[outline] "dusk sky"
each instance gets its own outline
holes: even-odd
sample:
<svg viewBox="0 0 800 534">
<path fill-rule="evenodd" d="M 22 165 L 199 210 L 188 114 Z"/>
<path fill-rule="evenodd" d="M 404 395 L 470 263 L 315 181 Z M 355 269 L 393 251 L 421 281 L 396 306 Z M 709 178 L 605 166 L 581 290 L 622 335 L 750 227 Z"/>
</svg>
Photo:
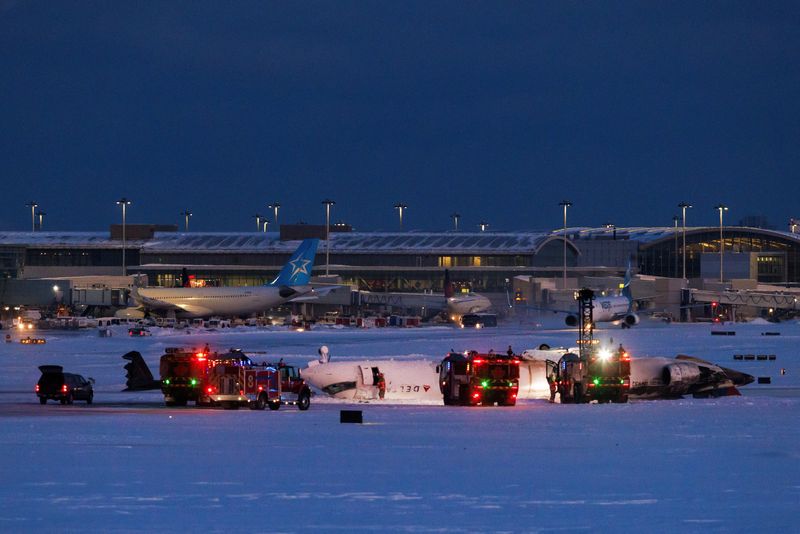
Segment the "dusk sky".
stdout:
<svg viewBox="0 0 800 534">
<path fill-rule="evenodd" d="M 397 230 L 396 202 L 406 203 L 405 229 L 448 230 L 452 211 L 460 212 L 462 230 L 475 230 L 482 219 L 494 230 L 550 229 L 561 225 L 560 199 L 570 199 L 569 225 L 671 225 L 681 199 L 695 204 L 688 214 L 690 225 L 718 225 L 714 204 L 729 204 L 726 225 L 752 214 L 766 215 L 774 227 L 785 229 L 788 218 L 800 216 L 800 2 L 244 2 L 121 2 L 0 0 L 0 230 L 30 230 L 29 200 L 37 200 L 46 213 L 44 230 L 104 230 L 121 219 L 115 199 L 132 198 L 128 222 L 178 224 L 184 209 L 193 210 L 192 230 L 254 231 L 253 213 L 268 214 L 267 203 L 281 202 L 280 222 L 324 223 L 323 198 L 336 200 L 332 220 L 349 222 L 359 230 Z"/>
</svg>

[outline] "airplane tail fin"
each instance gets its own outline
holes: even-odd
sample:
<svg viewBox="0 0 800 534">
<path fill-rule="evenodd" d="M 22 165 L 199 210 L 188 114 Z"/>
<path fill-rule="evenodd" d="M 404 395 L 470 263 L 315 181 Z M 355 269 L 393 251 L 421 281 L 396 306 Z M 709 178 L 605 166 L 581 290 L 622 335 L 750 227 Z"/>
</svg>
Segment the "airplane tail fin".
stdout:
<svg viewBox="0 0 800 534">
<path fill-rule="evenodd" d="M 317 248 L 319 243 L 319 239 L 305 239 L 295 251 L 274 280 L 266 285 L 277 286 L 296 286 L 305 285 L 309 283 L 311 273 Z"/>
<path fill-rule="evenodd" d="M 450 282 L 449 270 L 445 268 L 444 279 L 444 295 L 446 299 L 453 297 L 453 286 L 451 280 Z"/>
<path fill-rule="evenodd" d="M 628 312 L 632 311 L 633 305 L 633 299 L 630 286 L 631 280 L 631 261 L 629 258 L 623 282 L 621 294 L 628 299 L 629 303 L 629 307 Z"/>
<path fill-rule="evenodd" d="M 126 371 L 126 387 L 124 391 L 137 391 L 157 389 L 161 387 L 160 381 L 155 380 L 146 363 L 138 351 L 131 351 L 122 356 L 122 358 L 129 361 L 124 367 Z"/>
</svg>

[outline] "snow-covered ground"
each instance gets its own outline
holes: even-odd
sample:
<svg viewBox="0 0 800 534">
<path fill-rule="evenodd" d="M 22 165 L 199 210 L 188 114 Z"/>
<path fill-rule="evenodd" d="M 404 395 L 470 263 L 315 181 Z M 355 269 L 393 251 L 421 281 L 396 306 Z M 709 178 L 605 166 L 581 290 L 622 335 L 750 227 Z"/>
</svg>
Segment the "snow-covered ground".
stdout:
<svg viewBox="0 0 800 534">
<path fill-rule="evenodd" d="M 386 358 L 439 358 L 450 349 L 505 350 L 510 343 L 518 352 L 541 344 L 574 345 L 574 331 L 534 329 L 524 324 L 477 331 L 441 327 L 363 331 L 319 328 L 306 333 L 244 329 L 226 332 L 172 333 L 153 328 L 154 337 L 131 339 L 120 329 L 112 338 L 99 338 L 96 332 L 38 332 L 47 338 L 47 345 L 0 344 L 0 532 L 97 530 L 108 531 L 363 531 L 396 530 L 417 532 L 530 531 L 796 531 L 800 505 L 800 385 L 799 324 L 722 325 L 736 336 L 711 336 L 709 325 L 645 325 L 629 330 L 600 330 L 599 338 L 624 344 L 634 357 L 688 354 L 772 380 L 772 384 L 746 386 L 742 396 L 709 400 L 643 401 L 620 405 L 553 405 L 538 401 L 523 402 L 513 408 L 472 408 L 369 403 L 349 406 L 317 394 L 308 413 L 287 406 L 277 412 L 166 409 L 158 392 L 121 393 L 124 381 L 122 353 L 139 349 L 154 371 L 164 347 L 189 345 L 264 351 L 263 359 L 302 363 L 315 357 L 319 345 L 329 345 L 333 359 Z M 97 379 L 94 405 L 39 405 L 32 390 L 45 362 Z M 365 425 L 340 425 L 340 409 L 363 409 Z M 733 354 L 776 354 L 776 361 L 733 361 Z"/>
</svg>

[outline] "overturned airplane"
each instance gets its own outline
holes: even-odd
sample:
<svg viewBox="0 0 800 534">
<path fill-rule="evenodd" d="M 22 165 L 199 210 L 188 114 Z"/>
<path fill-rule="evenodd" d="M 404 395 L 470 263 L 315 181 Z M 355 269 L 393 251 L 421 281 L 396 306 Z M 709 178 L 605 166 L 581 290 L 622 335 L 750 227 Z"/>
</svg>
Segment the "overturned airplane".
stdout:
<svg viewBox="0 0 800 534">
<path fill-rule="evenodd" d="M 358 400 L 377 398 L 377 374 L 382 373 L 386 381 L 385 399 L 398 401 L 443 402 L 439 386 L 438 362 L 429 360 L 354 360 L 331 362 L 323 357 L 302 370 L 302 376 L 314 387 L 336 398 Z M 631 399 L 679 398 L 685 395 L 697 397 L 713 397 L 739 394 L 737 387 L 754 382 L 753 376 L 685 355 L 680 355 L 675 358 L 655 357 L 633 358 L 631 362 L 631 385 L 629 395 Z M 543 345 L 538 349 L 525 350 L 520 356 L 519 399 L 550 399 L 550 389 L 547 380 L 547 360 L 556 361 L 564 354 L 576 350 L 547 348 Z"/>
</svg>

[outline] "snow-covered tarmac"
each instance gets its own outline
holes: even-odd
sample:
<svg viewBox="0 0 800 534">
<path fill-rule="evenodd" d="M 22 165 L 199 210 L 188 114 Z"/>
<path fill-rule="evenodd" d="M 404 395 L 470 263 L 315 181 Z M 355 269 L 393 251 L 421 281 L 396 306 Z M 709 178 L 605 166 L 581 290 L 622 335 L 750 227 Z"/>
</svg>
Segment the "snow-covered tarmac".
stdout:
<svg viewBox="0 0 800 534">
<path fill-rule="evenodd" d="M 533 330 L 526 325 L 471 332 L 442 327 L 407 330 L 317 330 L 301 333 L 279 330 L 176 334 L 154 330 L 154 337 L 132 339 L 121 334 L 103 340 L 94 332 L 46 332 L 47 345 L 2 344 L 0 356 L 0 532 L 55 531 L 274 531 L 362 531 L 395 530 L 416 532 L 531 531 L 795 531 L 800 510 L 800 387 L 799 324 L 726 326 L 737 336 L 710 336 L 710 325 L 678 325 L 602 330 L 599 338 L 622 342 L 634 356 L 689 354 L 759 376 L 771 376 L 772 384 L 746 386 L 741 397 L 695 400 L 633 402 L 626 405 L 553 405 L 539 401 L 522 402 L 514 409 L 372 404 L 348 405 L 317 395 L 307 413 L 286 406 L 277 412 L 166 409 L 158 392 L 120 393 L 124 383 L 123 352 L 140 350 L 154 371 L 164 347 L 193 345 L 266 351 L 265 359 L 302 363 L 314 357 L 320 344 L 329 345 L 334 360 L 371 357 L 438 358 L 450 349 L 503 350 L 510 344 L 518 351 L 541 344 L 574 345 L 574 332 L 563 330 Z M 95 405 L 39 405 L 33 392 L 40 364 L 52 363 L 96 379 Z M 339 409 L 363 409 L 365 425 L 340 425 Z M 733 354 L 776 354 L 776 361 L 733 361 Z"/>
</svg>

